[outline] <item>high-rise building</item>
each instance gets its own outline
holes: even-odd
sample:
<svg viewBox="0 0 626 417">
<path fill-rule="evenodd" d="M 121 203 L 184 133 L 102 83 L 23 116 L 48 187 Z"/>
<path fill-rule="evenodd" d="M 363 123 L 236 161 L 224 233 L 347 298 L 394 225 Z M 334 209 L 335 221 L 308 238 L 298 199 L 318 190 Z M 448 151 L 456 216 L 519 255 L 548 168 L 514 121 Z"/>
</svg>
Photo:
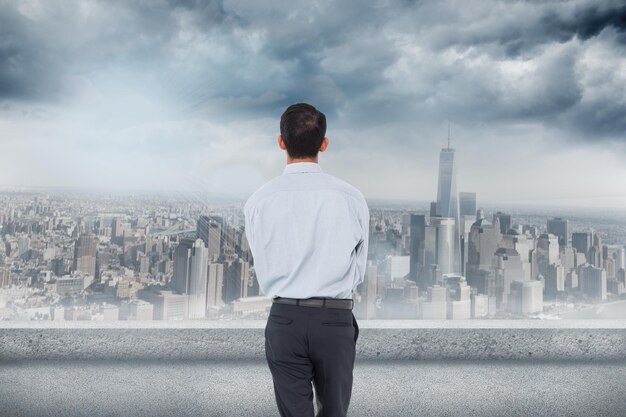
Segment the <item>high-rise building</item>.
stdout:
<svg viewBox="0 0 626 417">
<path fill-rule="evenodd" d="M 81 235 L 75 243 L 73 265 L 73 271 L 80 271 L 91 276 L 93 278 L 95 278 L 96 272 L 96 256 L 98 240 L 93 234 L 86 234 L 85 235 Z"/>
<path fill-rule="evenodd" d="M 577 266 L 577 255 L 575 249 L 570 246 L 562 248 L 560 255 L 560 262 L 564 268 L 566 273 Z"/>
<path fill-rule="evenodd" d="M 0 288 L 2 288 L 9 287 L 11 283 L 11 279 L 10 281 L 11 276 L 10 272 L 10 268 L 6 267 L 0 267 Z"/>
<path fill-rule="evenodd" d="M 484 294 L 493 295 L 488 291 L 486 279 L 488 279 L 488 275 L 492 269 L 494 255 L 502 238 L 499 222 L 499 218 L 495 217 L 496 224 L 490 222 L 484 218 L 478 218 L 473 224 L 470 229 L 468 244 L 468 252 L 466 270 L 466 278 L 469 285 L 478 289 L 479 292 Z"/>
<path fill-rule="evenodd" d="M 520 254 L 516 249 L 500 247 L 495 251 L 495 255 L 493 259 L 493 268 L 497 283 L 496 294 L 496 300 L 498 305 L 505 305 L 508 301 L 508 295 L 510 294 L 512 282 L 516 280 L 523 281 L 527 281 L 531 279 L 530 263 L 523 257 Z"/>
<path fill-rule="evenodd" d="M 131 228 L 130 223 L 126 222 L 123 222 L 121 218 L 117 217 L 112 220 L 111 227 L 111 242 L 115 244 L 122 245 L 123 241 L 124 232 L 129 233 Z"/>
<path fill-rule="evenodd" d="M 590 265 L 585 265 L 580 267 L 579 268 L 579 285 L 581 290 L 584 295 L 597 302 L 603 301 L 607 299 L 607 283 L 606 270 Z"/>
<path fill-rule="evenodd" d="M 204 318 L 206 314 L 207 304 L 207 276 L 208 250 L 201 239 L 185 238 L 181 238 L 179 244 L 175 250 L 174 255 L 174 270 L 172 279 L 173 283 L 172 288 L 180 294 L 185 294 L 189 296 L 187 305 L 188 311 L 186 315 L 188 319 L 200 318 Z"/>
<path fill-rule="evenodd" d="M 178 245 L 174 250 L 173 261 L 172 289 L 181 294 L 189 294 L 190 283 L 189 282 L 190 270 L 191 250 L 196 239 L 188 238 L 181 238 Z"/>
<path fill-rule="evenodd" d="M 545 284 L 544 292 L 546 296 L 552 299 L 560 292 L 565 291 L 565 281 L 566 277 L 565 270 L 562 265 L 558 264 L 552 264 L 548 266 L 546 275 L 545 276 Z"/>
<path fill-rule="evenodd" d="M 547 232 L 556 235 L 558 239 L 559 246 L 564 247 L 569 243 L 569 223 L 567 219 L 563 219 L 559 217 L 555 217 L 555 218 L 547 220 Z"/>
<path fill-rule="evenodd" d="M 376 319 L 376 304 L 378 297 L 379 288 L 378 279 L 378 267 L 375 261 L 369 259 L 367 263 L 365 279 L 357 288 L 357 293 L 355 296 L 355 314 L 357 318 L 368 319 Z"/>
<path fill-rule="evenodd" d="M 434 217 L 430 219 L 430 224 L 426 227 L 424 264 L 428 267 L 436 266 L 437 271 L 435 276 L 420 277 L 420 284 L 425 287 L 432 285 L 440 280 L 442 274 L 446 274 L 454 272 L 454 263 L 455 223 L 453 218 L 441 217 Z"/>
<path fill-rule="evenodd" d="M 498 219 L 500 228 L 500 233 L 502 234 L 506 234 L 509 229 L 511 228 L 511 215 L 509 214 L 498 211 L 493 216 L 493 222 L 495 223 L 496 219 Z"/>
<path fill-rule="evenodd" d="M 440 216 L 437 212 L 437 203 L 435 200 L 434 202 L 430 202 L 429 211 L 429 217 L 436 217 Z"/>
<path fill-rule="evenodd" d="M 454 220 L 454 229 L 452 239 L 453 243 L 451 256 L 452 260 L 451 272 L 461 272 L 461 268 L 460 211 L 459 202 L 456 179 L 455 150 L 450 147 L 448 142 L 448 147 L 441 149 L 440 156 L 438 178 L 438 186 L 436 208 L 437 217 L 450 218 Z"/>
<path fill-rule="evenodd" d="M 403 235 L 409 235 L 410 231 L 410 222 L 411 214 L 413 213 L 404 213 L 401 215 L 400 234 Z"/>
<path fill-rule="evenodd" d="M 189 281 L 189 319 L 204 318 L 206 315 L 207 306 L 206 302 L 207 284 L 207 274 L 208 250 L 201 239 L 197 239 L 194 243 L 191 251 Z"/>
<path fill-rule="evenodd" d="M 625 254 L 625 250 L 624 246 L 620 245 L 605 245 L 604 248 L 606 248 L 606 255 L 604 258 L 605 267 L 607 270 L 607 275 L 611 278 L 616 276 L 617 271 L 618 271 L 626 266 Z M 609 269 L 608 271 L 609 264 L 612 269 L 609 273 Z"/>
<path fill-rule="evenodd" d="M 224 280 L 223 299 L 225 303 L 229 303 L 239 298 L 249 296 L 248 289 L 250 276 L 249 267 L 249 263 L 238 258 L 234 260 L 224 263 Z"/>
<path fill-rule="evenodd" d="M 476 192 L 459 192 L 459 200 L 460 214 L 461 216 L 468 215 L 474 216 L 476 213 Z"/>
<path fill-rule="evenodd" d="M 203 240 L 204 244 L 209 250 L 209 259 L 215 260 L 221 255 L 222 237 L 224 226 L 223 217 L 216 215 L 201 215 L 197 221 L 197 237 Z"/>
<path fill-rule="evenodd" d="M 219 263 L 209 262 L 207 269 L 207 278 L 208 282 L 207 295 L 207 304 L 208 308 L 214 307 L 221 308 L 224 304 L 222 297 L 224 282 L 224 267 L 223 263 Z"/>
<path fill-rule="evenodd" d="M 578 253 L 581 253 L 588 257 L 589 251 L 593 243 L 592 237 L 593 233 L 592 231 L 584 231 L 580 232 L 572 232 L 572 246 L 576 249 Z"/>
<path fill-rule="evenodd" d="M 558 238 L 557 236 L 549 233 L 543 233 L 538 238 L 536 242 L 536 252 L 537 272 L 543 276 L 546 277 L 548 273 L 548 267 L 551 265 L 556 264 L 560 265 L 559 247 Z"/>
<path fill-rule="evenodd" d="M 401 281 L 409 276 L 410 272 L 410 256 L 405 256 L 387 255 L 385 259 L 380 263 L 380 270 L 391 280 L 399 280 Z"/>
<path fill-rule="evenodd" d="M 598 233 L 593 233 L 593 243 L 589 251 L 588 258 L 588 262 L 592 265 L 601 268 L 603 267 L 603 252 L 602 248 L 601 239 Z"/>
<path fill-rule="evenodd" d="M 410 216 L 409 226 L 410 242 L 410 256 L 409 279 L 417 283 L 420 288 L 425 289 L 427 285 L 419 285 L 419 281 L 421 269 L 424 265 L 425 236 L 426 228 L 426 216 L 422 214 L 417 214 L 411 213 Z"/>
</svg>

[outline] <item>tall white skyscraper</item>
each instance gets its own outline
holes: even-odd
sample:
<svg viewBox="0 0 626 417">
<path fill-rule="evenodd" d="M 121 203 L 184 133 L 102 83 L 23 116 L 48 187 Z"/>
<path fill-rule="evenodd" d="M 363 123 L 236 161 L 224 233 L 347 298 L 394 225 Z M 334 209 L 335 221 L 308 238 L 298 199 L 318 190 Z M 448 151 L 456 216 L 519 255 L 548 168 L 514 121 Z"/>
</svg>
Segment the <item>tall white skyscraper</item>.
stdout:
<svg viewBox="0 0 626 417">
<path fill-rule="evenodd" d="M 209 249 L 204 245 L 204 241 L 200 238 L 195 239 L 187 238 L 182 238 L 178 246 L 175 251 L 174 260 L 173 288 L 181 294 L 185 294 L 189 296 L 187 305 L 188 311 L 186 315 L 184 315 L 190 319 L 206 317 L 207 303 L 207 268 Z"/>
<path fill-rule="evenodd" d="M 429 277 L 428 284 L 431 285 L 439 282 L 442 274 L 447 274 L 455 272 L 453 269 L 454 261 L 454 234 L 455 228 L 454 219 L 441 217 L 431 217 L 430 224 L 426 227 L 425 250 L 425 265 L 436 265 L 437 267 L 435 276 Z"/>
<path fill-rule="evenodd" d="M 454 237 L 453 264 L 452 268 L 454 272 L 461 272 L 461 259 L 460 236 L 461 232 L 459 227 L 460 223 L 460 210 L 456 179 L 455 156 L 455 150 L 449 146 L 449 137 L 448 140 L 448 147 L 441 149 L 440 156 L 438 178 L 438 188 L 436 206 L 436 215 L 440 217 L 445 217 L 454 219 Z"/>
<path fill-rule="evenodd" d="M 207 306 L 206 302 L 207 282 L 207 266 L 209 249 L 205 247 L 202 239 L 197 238 L 191 250 L 189 285 L 189 319 L 205 318 Z"/>
</svg>

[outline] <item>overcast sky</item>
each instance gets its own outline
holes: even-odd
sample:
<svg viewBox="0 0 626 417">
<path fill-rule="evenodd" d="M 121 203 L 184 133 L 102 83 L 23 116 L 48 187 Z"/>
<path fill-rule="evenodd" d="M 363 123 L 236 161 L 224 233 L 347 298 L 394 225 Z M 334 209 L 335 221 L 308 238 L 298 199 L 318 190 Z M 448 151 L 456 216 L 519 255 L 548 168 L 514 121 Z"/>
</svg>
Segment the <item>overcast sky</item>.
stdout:
<svg viewBox="0 0 626 417">
<path fill-rule="evenodd" d="M 327 114 L 329 147 L 319 158 L 322 169 L 355 185 L 369 198 L 436 199 L 438 154 L 446 142 L 449 122 L 452 146 L 456 149 L 460 191 L 477 191 L 479 203 L 526 203 L 626 207 L 626 3 L 622 1 L 302 1 L 10 1 L 0 0 L 0 185 L 110 187 L 128 189 L 234 192 L 245 196 L 282 171 L 287 157 L 277 144 L 280 114 L 290 104 L 305 100 Z"/>
</svg>

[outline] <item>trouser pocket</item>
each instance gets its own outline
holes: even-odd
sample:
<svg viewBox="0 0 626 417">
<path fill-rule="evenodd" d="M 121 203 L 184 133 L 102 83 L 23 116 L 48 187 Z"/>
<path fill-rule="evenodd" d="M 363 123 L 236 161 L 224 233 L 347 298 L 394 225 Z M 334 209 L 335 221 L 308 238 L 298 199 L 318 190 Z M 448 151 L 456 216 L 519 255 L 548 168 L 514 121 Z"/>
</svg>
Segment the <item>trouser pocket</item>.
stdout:
<svg viewBox="0 0 626 417">
<path fill-rule="evenodd" d="M 353 324 L 355 328 L 355 335 L 354 340 L 356 344 L 358 337 L 359 333 L 359 329 L 358 324 L 355 317 L 353 313 L 352 312 Z"/>
</svg>

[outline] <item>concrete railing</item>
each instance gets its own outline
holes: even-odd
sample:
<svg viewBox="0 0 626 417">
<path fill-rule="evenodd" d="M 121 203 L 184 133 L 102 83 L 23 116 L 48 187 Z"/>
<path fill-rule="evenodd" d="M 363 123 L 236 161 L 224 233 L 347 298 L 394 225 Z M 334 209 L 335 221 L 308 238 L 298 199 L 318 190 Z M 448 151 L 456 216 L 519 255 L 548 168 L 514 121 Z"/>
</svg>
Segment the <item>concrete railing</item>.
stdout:
<svg viewBox="0 0 626 417">
<path fill-rule="evenodd" d="M 626 360 L 626 320 L 545 320 L 481 320 L 459 321 L 385 320 L 358 320 L 357 360 L 445 360 L 452 359 L 475 360 L 511 359 L 532 360 Z M 265 360 L 264 335 L 265 320 L 235 320 L 237 321 L 122 322 L 0 322 L 0 361 L 44 359 L 92 359 L 137 360 L 141 359 L 202 360 Z"/>
</svg>

